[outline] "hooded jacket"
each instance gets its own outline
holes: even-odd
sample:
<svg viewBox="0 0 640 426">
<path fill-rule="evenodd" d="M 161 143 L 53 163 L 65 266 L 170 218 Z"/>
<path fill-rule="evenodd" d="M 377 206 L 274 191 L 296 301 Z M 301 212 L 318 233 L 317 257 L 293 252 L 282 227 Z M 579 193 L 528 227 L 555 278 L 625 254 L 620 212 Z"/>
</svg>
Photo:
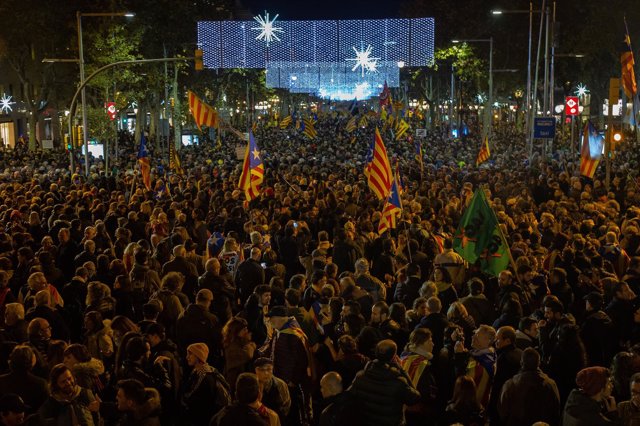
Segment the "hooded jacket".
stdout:
<svg viewBox="0 0 640 426">
<path fill-rule="evenodd" d="M 97 391 L 102 389 L 103 385 L 99 377 L 104 374 L 105 370 L 103 362 L 95 358 L 91 358 L 88 362 L 79 362 L 72 367 L 72 373 L 78 385 L 84 388 L 90 389 L 93 391 Z"/>
</svg>

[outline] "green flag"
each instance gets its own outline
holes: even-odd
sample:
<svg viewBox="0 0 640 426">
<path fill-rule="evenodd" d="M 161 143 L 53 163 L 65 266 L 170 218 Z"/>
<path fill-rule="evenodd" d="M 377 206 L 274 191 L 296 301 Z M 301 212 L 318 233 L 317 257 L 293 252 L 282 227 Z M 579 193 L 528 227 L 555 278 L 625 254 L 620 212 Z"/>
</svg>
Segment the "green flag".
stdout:
<svg viewBox="0 0 640 426">
<path fill-rule="evenodd" d="M 496 216 L 487 201 L 483 190 L 477 188 L 469 206 L 464 213 L 453 240 L 453 249 L 468 262 L 473 264 L 480 259 L 481 270 L 496 276 L 509 265 L 509 248 L 502 236 Z"/>
</svg>

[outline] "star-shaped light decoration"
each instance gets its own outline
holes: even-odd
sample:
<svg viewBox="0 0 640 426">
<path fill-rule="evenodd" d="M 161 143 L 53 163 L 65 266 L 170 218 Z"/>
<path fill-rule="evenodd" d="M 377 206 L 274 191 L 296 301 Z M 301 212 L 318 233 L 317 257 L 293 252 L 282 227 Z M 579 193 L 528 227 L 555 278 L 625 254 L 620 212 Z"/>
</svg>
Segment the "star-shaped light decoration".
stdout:
<svg viewBox="0 0 640 426">
<path fill-rule="evenodd" d="M 250 28 L 253 30 L 259 30 L 260 34 L 256 38 L 256 40 L 262 40 L 266 41 L 267 48 L 270 42 L 274 41 L 281 41 L 277 34 L 278 33 L 284 33 L 283 27 L 275 27 L 274 24 L 279 15 L 280 14 L 276 14 L 272 20 L 269 19 L 269 13 L 265 11 L 265 17 L 258 15 L 253 19 L 260 24 L 260 26 Z"/>
<path fill-rule="evenodd" d="M 367 48 L 360 51 L 357 50 L 355 46 L 351 48 L 355 51 L 356 58 L 347 58 L 346 61 L 356 61 L 351 71 L 355 71 L 359 66 L 361 69 L 361 74 L 363 78 L 366 71 L 373 72 L 377 72 L 377 62 L 380 58 L 370 56 L 373 49 L 371 45 L 368 45 Z"/>
<path fill-rule="evenodd" d="M 581 83 L 579 84 L 578 84 L 576 89 L 575 94 L 580 97 L 584 96 L 589 93 L 589 91 L 585 85 Z"/>
<path fill-rule="evenodd" d="M 358 99 L 363 99 L 368 97 L 370 93 L 369 87 L 369 83 L 365 81 L 366 82 L 359 83 L 355 85 L 354 96 Z"/>
<path fill-rule="evenodd" d="M 12 97 L 5 94 L 3 94 L 1 99 L 0 97 L 0 112 L 7 114 L 12 111 L 12 109 L 11 105 L 15 104 L 16 103 L 11 101 Z"/>
</svg>

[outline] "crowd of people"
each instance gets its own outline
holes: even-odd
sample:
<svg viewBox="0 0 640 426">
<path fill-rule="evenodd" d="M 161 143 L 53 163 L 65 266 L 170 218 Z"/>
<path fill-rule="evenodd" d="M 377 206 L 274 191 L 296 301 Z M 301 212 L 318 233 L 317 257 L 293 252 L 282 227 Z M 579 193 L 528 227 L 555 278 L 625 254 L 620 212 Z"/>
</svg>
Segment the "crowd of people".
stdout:
<svg viewBox="0 0 640 426">
<path fill-rule="evenodd" d="M 179 151 L 184 175 L 174 172 L 149 142 L 153 187 L 147 190 L 135 169 L 137 146 L 124 137 L 108 171 L 100 159 L 93 159 L 90 176 L 69 172 L 67 154 L 56 152 L 0 152 L 0 366 L 0 425 L 323 425 L 577 425 L 640 424 L 640 270 L 640 193 L 635 175 L 639 157 L 631 148 L 616 153 L 610 188 L 605 187 L 600 169 L 594 180 L 579 177 L 578 153 L 568 148 L 527 158 L 522 135 L 511 125 L 498 126 L 491 140 L 491 159 L 479 168 L 474 163 L 480 144 L 474 139 L 452 139 L 436 129 L 421 141 L 424 157 L 416 159 L 415 141 L 397 140 L 379 122 L 389 155 L 402 176 L 402 212 L 395 228 L 378 235 L 382 204 L 368 188 L 363 168 L 376 123 L 372 118 L 351 134 L 344 129 L 348 117 L 327 114 L 318 118 L 317 138 L 310 140 L 296 130 L 260 125 L 254 132 L 266 168 L 260 196 L 248 203 L 237 185 L 242 160 L 235 149 L 243 144 L 234 134 Z M 475 189 L 484 190 L 510 246 L 513 263 L 496 277 L 487 275 L 452 250 L 456 229 Z"/>
</svg>

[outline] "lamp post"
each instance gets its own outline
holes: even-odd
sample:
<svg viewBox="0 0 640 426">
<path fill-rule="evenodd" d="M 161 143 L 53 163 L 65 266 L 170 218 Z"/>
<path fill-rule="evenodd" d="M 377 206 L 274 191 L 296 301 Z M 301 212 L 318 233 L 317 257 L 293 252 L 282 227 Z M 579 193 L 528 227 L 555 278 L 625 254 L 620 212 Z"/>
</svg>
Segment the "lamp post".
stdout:
<svg viewBox="0 0 640 426">
<path fill-rule="evenodd" d="M 533 10 L 533 1 L 529 1 L 529 10 L 493 10 L 492 14 L 496 16 L 506 14 L 528 14 L 529 16 L 528 50 L 527 69 L 526 97 L 525 106 L 525 129 L 529 128 L 530 111 L 531 103 L 531 70 L 532 48 L 532 35 L 533 13 L 540 13 L 540 10 Z"/>
<path fill-rule="evenodd" d="M 97 12 L 83 13 L 79 11 L 76 12 L 77 24 L 78 44 L 79 54 L 80 84 L 83 85 L 85 80 L 83 43 L 82 22 L 82 17 L 133 17 L 134 13 L 124 12 L 118 12 L 112 13 L 104 12 Z M 85 174 L 88 179 L 89 173 L 88 133 L 86 106 L 86 99 L 84 85 L 81 93 L 83 136 L 83 143 L 85 151 Z M 69 117 L 70 121 L 73 117 Z"/>
<path fill-rule="evenodd" d="M 488 81 L 489 87 L 489 92 L 487 104 L 488 104 L 485 111 L 485 120 L 483 132 L 485 137 L 489 137 L 491 129 L 492 115 L 491 111 L 493 103 L 493 36 L 488 39 L 460 39 L 452 40 L 453 43 L 470 42 L 488 42 L 490 47 L 489 58 L 489 77 Z"/>
</svg>

